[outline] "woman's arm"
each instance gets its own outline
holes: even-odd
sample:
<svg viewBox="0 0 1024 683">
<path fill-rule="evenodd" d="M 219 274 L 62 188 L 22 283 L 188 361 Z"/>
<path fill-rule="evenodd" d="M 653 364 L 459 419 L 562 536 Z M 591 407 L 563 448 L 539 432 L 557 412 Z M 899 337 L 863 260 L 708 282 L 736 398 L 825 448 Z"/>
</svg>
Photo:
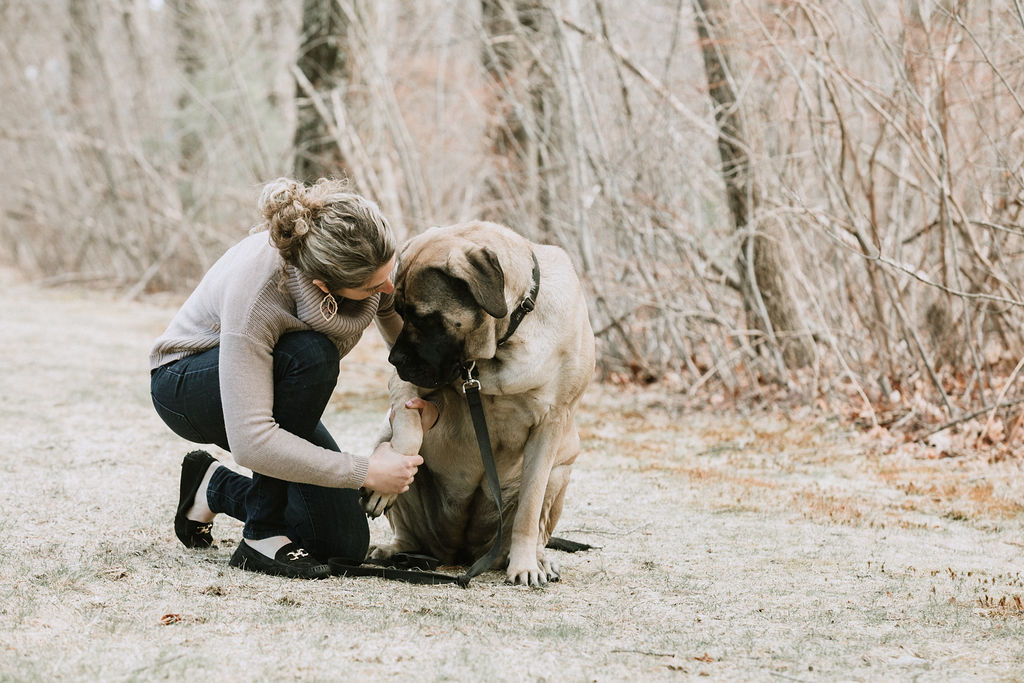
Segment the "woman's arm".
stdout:
<svg viewBox="0 0 1024 683">
<path fill-rule="evenodd" d="M 256 472 L 287 481 L 339 488 L 358 488 L 363 485 L 369 466 L 369 456 L 324 449 L 282 428 L 273 417 L 274 386 L 273 373 L 273 358 L 271 350 L 244 335 L 233 333 L 222 333 L 219 366 L 221 398 L 227 435 L 232 454 L 237 463 Z"/>
</svg>

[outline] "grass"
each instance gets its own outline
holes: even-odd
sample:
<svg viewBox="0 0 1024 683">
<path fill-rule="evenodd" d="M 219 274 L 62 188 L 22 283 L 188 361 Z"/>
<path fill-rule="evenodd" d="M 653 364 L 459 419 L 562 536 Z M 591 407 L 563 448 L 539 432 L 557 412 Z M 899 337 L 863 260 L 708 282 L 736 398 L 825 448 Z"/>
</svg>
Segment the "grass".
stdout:
<svg viewBox="0 0 1024 683">
<path fill-rule="evenodd" d="M 0 360 L 0 506 L 0 680 L 340 680 L 676 680 L 681 677 L 739 680 L 1023 679 L 1024 669 L 1021 561 L 1020 459 L 989 463 L 984 455 L 932 460 L 901 451 L 883 452 L 827 416 L 681 413 L 668 398 L 593 386 L 579 416 L 585 451 L 577 463 L 558 534 L 600 546 L 588 553 L 560 554 L 564 580 L 542 589 L 506 586 L 499 572 L 484 573 L 467 590 L 358 579 L 301 582 L 236 571 L 226 564 L 240 536 L 241 523 L 218 517 L 215 549 L 191 552 L 177 544 L 171 528 L 180 456 L 189 448 L 163 427 L 147 402 L 145 360 L 149 342 L 165 325 L 177 302 L 114 303 L 100 291 L 44 290 L 45 307 L 36 305 L 37 290 L 0 270 L 7 295 L 0 303 L 0 317 L 19 323 L 0 332 L 5 354 Z M 340 443 L 368 449 L 384 410 L 383 351 L 371 332 L 353 353 L 325 419 Z M 385 521 L 371 524 L 375 540 L 388 535 Z"/>
</svg>

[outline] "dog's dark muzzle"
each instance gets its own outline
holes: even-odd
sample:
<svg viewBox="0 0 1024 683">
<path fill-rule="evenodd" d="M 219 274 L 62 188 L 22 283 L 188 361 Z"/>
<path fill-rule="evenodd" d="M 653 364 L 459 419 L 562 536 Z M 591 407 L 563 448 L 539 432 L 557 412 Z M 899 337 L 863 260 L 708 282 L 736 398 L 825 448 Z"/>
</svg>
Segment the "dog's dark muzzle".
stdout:
<svg viewBox="0 0 1024 683">
<path fill-rule="evenodd" d="M 419 371 L 408 369 L 396 368 L 399 376 L 403 380 L 422 388 L 433 389 L 453 382 L 459 375 L 459 370 L 457 365 L 452 372 L 443 376 L 431 371 Z"/>
<path fill-rule="evenodd" d="M 457 362 L 447 363 L 442 367 L 433 367 L 422 359 L 403 352 L 396 346 L 389 355 L 389 362 L 395 367 L 398 374 L 401 379 L 417 386 L 430 389 L 437 388 L 455 381 L 459 376 L 461 364 Z"/>
</svg>

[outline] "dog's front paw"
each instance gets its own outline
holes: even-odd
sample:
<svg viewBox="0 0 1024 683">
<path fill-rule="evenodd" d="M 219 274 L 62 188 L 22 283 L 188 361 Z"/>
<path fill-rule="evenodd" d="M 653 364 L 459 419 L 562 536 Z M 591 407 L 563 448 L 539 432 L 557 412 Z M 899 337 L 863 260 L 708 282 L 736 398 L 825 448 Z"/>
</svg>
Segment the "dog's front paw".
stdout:
<svg viewBox="0 0 1024 683">
<path fill-rule="evenodd" d="M 362 508 L 367 515 L 372 518 L 376 518 L 385 512 L 394 502 L 397 497 L 395 494 L 384 494 L 365 488 L 360 489 L 361 504 Z"/>
<path fill-rule="evenodd" d="M 511 553 L 508 567 L 506 571 L 506 582 L 515 585 L 525 585 L 533 587 L 543 586 L 550 582 L 559 581 L 560 573 L 557 563 L 547 560 L 542 551 L 535 553 Z"/>
</svg>

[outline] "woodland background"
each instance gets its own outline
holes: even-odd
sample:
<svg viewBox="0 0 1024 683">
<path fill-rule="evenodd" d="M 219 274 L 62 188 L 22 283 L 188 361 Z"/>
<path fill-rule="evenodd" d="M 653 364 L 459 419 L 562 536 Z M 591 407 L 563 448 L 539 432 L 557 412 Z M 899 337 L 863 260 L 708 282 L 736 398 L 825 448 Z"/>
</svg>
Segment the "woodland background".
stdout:
<svg viewBox="0 0 1024 683">
<path fill-rule="evenodd" d="M 940 441 L 939 451 L 984 444 L 1005 455 L 1021 444 L 1023 394 L 1016 381 L 1023 362 L 1022 321 L 1024 167 L 1024 9 L 1020 0 L 645 0 L 315 0 L 220 2 L 213 0 L 0 0 L 0 240 L 0 258 L 47 285 L 86 282 L 127 300 L 158 291 L 187 292 L 225 248 L 242 237 L 256 220 L 255 201 L 262 183 L 279 176 L 344 175 L 381 205 L 402 239 L 429 226 L 476 218 L 502 221 L 530 238 L 567 248 L 587 288 L 603 380 L 656 385 L 679 398 L 713 406 L 795 401 L 841 410 L 866 428 L 921 440 L 956 431 L 960 441 Z"/>
</svg>

